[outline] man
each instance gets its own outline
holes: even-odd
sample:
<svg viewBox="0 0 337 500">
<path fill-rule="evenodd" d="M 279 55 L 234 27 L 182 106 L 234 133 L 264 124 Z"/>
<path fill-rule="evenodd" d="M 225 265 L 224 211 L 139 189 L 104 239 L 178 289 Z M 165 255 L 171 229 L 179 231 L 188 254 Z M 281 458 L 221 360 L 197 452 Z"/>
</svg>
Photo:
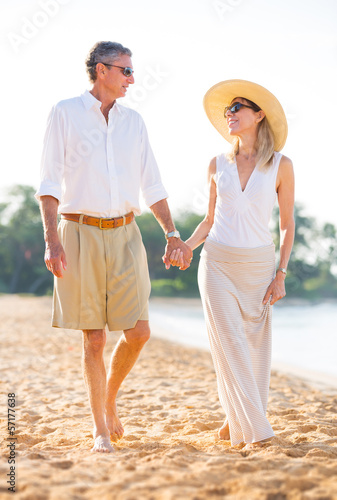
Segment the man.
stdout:
<svg viewBox="0 0 337 500">
<path fill-rule="evenodd" d="M 93 85 L 91 90 L 78 97 L 59 102 L 53 108 L 49 116 L 42 157 L 41 184 L 35 196 L 40 202 L 46 244 L 45 257 L 46 266 L 54 274 L 53 327 L 83 330 L 83 370 L 94 423 L 94 446 L 91 451 L 104 452 L 114 451 L 109 438 L 121 438 L 124 431 L 117 412 L 116 399 L 119 387 L 135 363 L 143 346 L 149 338 L 148 303 L 150 284 L 145 250 L 133 214 L 140 215 L 139 194 L 141 189 L 145 201 L 164 230 L 167 240 L 166 252 L 163 259 L 168 269 L 171 251 L 179 248 L 184 254 L 183 270 L 188 267 L 192 258 L 192 252 L 181 240 L 172 220 L 158 168 L 149 143 L 145 126 L 140 114 L 117 103 L 117 99 L 124 97 L 128 88 L 134 81 L 130 50 L 114 42 L 99 42 L 91 50 L 86 61 L 87 72 Z M 108 377 L 105 370 L 103 352 L 106 341 L 106 323 L 110 331 L 124 330 L 112 354 Z M 61 214 L 61 220 L 57 229 L 57 213 Z"/>
</svg>

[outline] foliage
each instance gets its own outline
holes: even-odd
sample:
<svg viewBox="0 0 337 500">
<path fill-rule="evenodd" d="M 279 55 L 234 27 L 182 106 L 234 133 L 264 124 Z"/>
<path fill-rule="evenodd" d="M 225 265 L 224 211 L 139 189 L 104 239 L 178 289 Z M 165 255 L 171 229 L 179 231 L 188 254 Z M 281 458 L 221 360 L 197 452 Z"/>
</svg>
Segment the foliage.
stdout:
<svg viewBox="0 0 337 500">
<path fill-rule="evenodd" d="M 38 205 L 34 198 L 34 189 L 29 186 L 17 185 L 10 190 L 6 200 L 0 204 L 0 292 L 13 293 L 50 294 L 52 290 L 53 278 L 46 268 L 43 260 L 44 252 L 43 230 Z M 296 205 L 295 210 L 296 233 L 294 247 L 289 265 L 286 283 L 288 296 L 314 298 L 337 297 L 337 252 L 336 227 L 330 223 L 319 225 L 315 219 L 306 215 L 301 205 Z M 162 260 L 166 244 L 163 231 L 151 213 L 145 213 L 137 218 L 147 252 L 152 286 L 152 294 L 166 296 L 198 296 L 197 272 L 201 247 L 194 251 L 194 258 L 189 269 L 183 272 L 176 268 L 165 269 Z M 188 238 L 203 218 L 189 211 L 181 214 L 174 220 L 183 240 Z M 279 247 L 279 232 L 278 209 L 275 208 L 272 222 L 272 232 L 277 249 Z"/>
<path fill-rule="evenodd" d="M 303 214 L 304 209 L 302 205 L 296 203 L 294 212 L 295 222 L 295 238 L 291 258 L 288 267 L 288 272 L 286 282 L 287 295 L 308 298 L 315 298 L 337 297 L 337 280 L 334 272 L 337 267 L 337 250 L 336 229 L 334 225 L 330 223 L 325 223 L 321 227 L 313 217 L 309 217 Z M 275 207 L 273 215 L 274 226 L 272 231 L 275 243 L 277 249 L 279 249 L 279 210 Z"/>
<path fill-rule="evenodd" d="M 34 190 L 31 186 L 16 185 L 10 190 L 7 203 L 1 205 L 0 244 L 0 291 L 10 293 L 31 293 L 44 294 L 50 292 L 53 280 L 51 275 L 46 270 L 44 263 L 44 245 L 42 224 L 38 205 L 34 198 Z"/>
</svg>

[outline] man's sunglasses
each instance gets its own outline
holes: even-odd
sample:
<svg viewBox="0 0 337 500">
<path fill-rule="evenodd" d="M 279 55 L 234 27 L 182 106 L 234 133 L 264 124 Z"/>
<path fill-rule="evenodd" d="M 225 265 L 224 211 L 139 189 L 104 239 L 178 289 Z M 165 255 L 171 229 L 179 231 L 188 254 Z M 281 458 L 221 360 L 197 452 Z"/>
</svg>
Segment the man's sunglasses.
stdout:
<svg viewBox="0 0 337 500">
<path fill-rule="evenodd" d="M 132 68 L 128 67 L 123 67 L 116 65 L 106 63 L 102 62 L 105 66 L 115 67 L 119 68 L 123 70 L 122 72 L 126 77 L 130 77 L 133 74 L 134 70 Z"/>
<path fill-rule="evenodd" d="M 224 112 L 224 116 L 226 117 L 228 111 L 229 111 L 234 114 L 236 113 L 243 107 L 249 108 L 254 110 L 255 111 L 259 111 L 251 106 L 246 105 L 239 102 L 235 102 L 235 103 L 225 107 Z"/>
</svg>

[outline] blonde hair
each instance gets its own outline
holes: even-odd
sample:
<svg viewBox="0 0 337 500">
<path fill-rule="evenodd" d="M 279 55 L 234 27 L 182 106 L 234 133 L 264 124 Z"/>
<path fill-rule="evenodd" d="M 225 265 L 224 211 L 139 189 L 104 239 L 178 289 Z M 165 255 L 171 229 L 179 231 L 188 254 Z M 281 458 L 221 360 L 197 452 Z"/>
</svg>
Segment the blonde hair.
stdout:
<svg viewBox="0 0 337 500">
<path fill-rule="evenodd" d="M 274 152 L 274 146 L 275 142 L 273 133 L 266 116 L 258 123 L 257 140 L 256 138 L 255 148 L 257 152 L 257 158 L 256 164 L 259 169 L 266 169 L 271 166 L 273 162 Z M 233 163 L 235 162 L 235 158 L 239 152 L 239 140 L 238 136 L 235 140 L 231 149 L 226 155 L 227 159 Z M 244 98 L 241 98 L 248 102 L 252 102 L 250 101 Z M 257 107 L 256 103 L 251 103 L 253 104 Z"/>
</svg>

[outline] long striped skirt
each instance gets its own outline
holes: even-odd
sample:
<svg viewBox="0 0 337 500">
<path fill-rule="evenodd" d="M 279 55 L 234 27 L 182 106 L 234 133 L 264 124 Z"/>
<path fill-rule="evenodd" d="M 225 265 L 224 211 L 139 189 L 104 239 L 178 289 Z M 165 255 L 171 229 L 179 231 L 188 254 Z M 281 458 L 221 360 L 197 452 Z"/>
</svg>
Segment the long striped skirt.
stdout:
<svg viewBox="0 0 337 500">
<path fill-rule="evenodd" d="M 229 247 L 207 239 L 201 254 L 198 276 L 199 287 L 207 326 L 212 356 L 216 372 L 219 398 L 227 418 L 232 446 L 242 442 L 251 443 L 273 437 L 274 433 L 266 415 L 270 377 L 271 353 L 271 307 L 269 302 L 264 306 L 262 302 L 268 287 L 275 275 L 275 252 L 274 245 L 251 249 Z"/>
</svg>

